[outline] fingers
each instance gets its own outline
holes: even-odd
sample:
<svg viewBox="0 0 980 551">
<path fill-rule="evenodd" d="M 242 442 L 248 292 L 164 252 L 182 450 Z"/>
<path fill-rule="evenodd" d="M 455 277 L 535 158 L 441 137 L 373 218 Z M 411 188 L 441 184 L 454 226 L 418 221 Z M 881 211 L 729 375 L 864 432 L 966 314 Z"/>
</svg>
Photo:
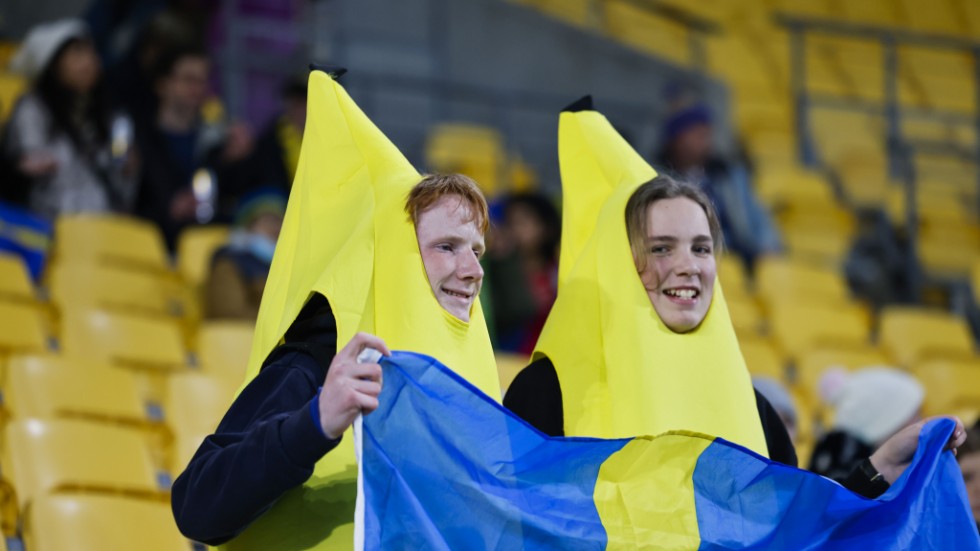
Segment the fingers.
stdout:
<svg viewBox="0 0 980 551">
<path fill-rule="evenodd" d="M 357 379 L 381 383 L 382 379 L 382 369 L 380 365 L 375 363 L 368 363 L 364 364 L 351 364 L 346 375 L 352 378 Z"/>
</svg>

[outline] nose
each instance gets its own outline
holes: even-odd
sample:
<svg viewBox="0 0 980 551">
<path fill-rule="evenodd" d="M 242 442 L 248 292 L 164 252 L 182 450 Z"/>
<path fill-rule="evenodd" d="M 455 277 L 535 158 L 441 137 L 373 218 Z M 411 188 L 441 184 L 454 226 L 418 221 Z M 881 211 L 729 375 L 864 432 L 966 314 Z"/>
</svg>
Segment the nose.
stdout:
<svg viewBox="0 0 980 551">
<path fill-rule="evenodd" d="M 457 268 L 457 275 L 460 279 L 480 281 L 484 275 L 483 269 L 476 254 L 472 252 L 467 252 L 462 255 Z"/>
<path fill-rule="evenodd" d="M 693 276 L 700 275 L 701 271 L 700 267 L 697 262 L 695 257 L 692 252 L 688 251 L 677 255 L 674 270 L 678 276 Z"/>
</svg>

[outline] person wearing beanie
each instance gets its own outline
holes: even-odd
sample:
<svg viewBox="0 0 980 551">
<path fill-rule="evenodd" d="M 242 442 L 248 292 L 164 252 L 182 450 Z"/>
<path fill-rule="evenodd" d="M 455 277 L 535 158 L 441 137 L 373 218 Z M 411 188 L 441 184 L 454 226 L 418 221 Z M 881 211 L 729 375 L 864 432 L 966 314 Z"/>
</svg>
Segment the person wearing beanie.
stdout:
<svg viewBox="0 0 980 551">
<path fill-rule="evenodd" d="M 234 228 L 227 244 L 215 252 L 206 285 L 205 316 L 211 319 L 234 319 L 255 320 L 271 265 L 276 243 L 282 226 L 286 205 L 286 197 L 275 189 L 260 189 L 244 198 L 235 219 Z"/>
<path fill-rule="evenodd" d="M 30 82 L 30 90 L 19 99 L 12 112 L 0 146 L 5 163 L 12 167 L 14 182 L 4 182 L 4 199 L 25 205 L 39 215 L 52 219 L 62 213 L 128 211 L 135 200 L 137 168 L 136 156 L 131 154 L 132 124 L 123 114 L 110 114 L 103 85 L 101 67 L 86 26 L 81 20 L 66 19 L 39 25 L 31 29 L 10 63 L 10 70 L 20 74 Z"/>
<path fill-rule="evenodd" d="M 719 155 L 714 146 L 713 117 L 708 107 L 703 103 L 691 101 L 678 101 L 664 123 L 661 139 L 661 149 L 655 157 L 654 165 L 660 172 L 673 175 L 696 184 L 709 196 L 720 218 L 726 248 L 740 256 L 749 267 L 757 257 L 778 252 L 782 249 L 780 237 L 769 213 L 754 194 L 750 172 L 745 163 Z"/>
<path fill-rule="evenodd" d="M 897 369 L 879 366 L 865 368 L 849 373 L 846 369 L 835 367 L 828 369 L 820 379 L 820 396 L 833 410 L 833 421 L 831 430 L 816 444 L 808 470 L 832 478 L 839 478 L 851 471 L 883 443 L 904 428 L 915 423 L 921 419 L 920 411 L 924 397 L 924 389 L 914 377 Z"/>
</svg>

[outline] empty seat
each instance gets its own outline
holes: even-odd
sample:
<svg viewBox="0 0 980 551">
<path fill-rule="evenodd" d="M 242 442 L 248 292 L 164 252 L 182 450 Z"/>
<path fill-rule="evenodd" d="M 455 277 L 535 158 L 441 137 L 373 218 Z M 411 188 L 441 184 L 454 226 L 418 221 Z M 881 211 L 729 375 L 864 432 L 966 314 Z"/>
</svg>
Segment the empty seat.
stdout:
<svg viewBox="0 0 980 551">
<path fill-rule="evenodd" d="M 756 293 L 769 306 L 779 302 L 790 302 L 796 304 L 814 303 L 824 305 L 849 303 L 849 292 L 843 277 L 836 271 L 820 269 L 784 258 L 765 258 L 760 261 L 757 268 Z"/>
<path fill-rule="evenodd" d="M 172 470 L 176 473 L 182 471 L 205 436 L 212 433 L 230 406 L 238 386 L 218 377 L 214 377 L 199 373 L 189 372 L 173 375 L 168 380 L 168 400 L 165 410 L 165 418 L 175 437 L 175 454 Z"/>
<path fill-rule="evenodd" d="M 26 267 L 20 257 L 13 255 L 0 253 L 0 300 L 23 302 L 32 302 L 36 300 L 34 289 Z"/>
<path fill-rule="evenodd" d="M 880 344 L 901 367 L 909 367 L 930 357 L 960 357 L 972 355 L 974 350 L 973 338 L 964 320 L 947 312 L 910 307 L 886 307 L 880 316 Z"/>
<path fill-rule="evenodd" d="M 926 415 L 943 415 L 953 414 L 960 410 L 980 411 L 980 363 L 976 360 L 936 359 L 918 363 L 912 371 L 926 389 L 923 408 Z"/>
<path fill-rule="evenodd" d="M 254 322 L 248 321 L 214 321 L 204 323 L 199 330 L 197 352 L 199 364 L 204 372 L 224 378 L 237 386 L 243 382 L 250 354 L 254 332 Z"/>
<path fill-rule="evenodd" d="M 426 145 L 426 164 L 433 170 L 443 172 L 460 172 L 473 178 L 489 196 L 502 191 L 504 171 L 506 167 L 506 152 L 502 137 L 496 129 L 485 126 L 462 124 L 441 124 L 431 130 Z"/>
<path fill-rule="evenodd" d="M 212 257 L 215 251 L 227 242 L 230 231 L 229 226 L 217 225 L 191 227 L 182 231 L 178 239 L 177 248 L 177 269 L 184 282 L 194 288 L 203 284 L 208 275 Z"/>
<path fill-rule="evenodd" d="M 873 366 L 886 366 L 890 363 L 886 355 L 877 348 L 868 345 L 860 347 L 842 347 L 826 346 L 817 348 L 800 355 L 796 360 L 795 386 L 801 389 L 816 402 L 819 381 L 825 370 L 831 367 L 841 367 L 852 370 Z"/>
<path fill-rule="evenodd" d="M 748 337 L 757 336 L 763 331 L 766 325 L 764 316 L 760 308 L 754 299 L 748 296 L 728 296 L 726 291 L 726 300 L 732 323 L 738 335 Z"/>
<path fill-rule="evenodd" d="M 858 305 L 822 305 L 811 303 L 798 304 L 787 301 L 775 303 L 770 313 L 770 331 L 786 355 L 792 358 L 798 358 L 809 350 L 822 346 L 851 346 L 858 347 L 869 344 L 869 321 L 866 312 Z"/>
<path fill-rule="evenodd" d="M 21 510 L 35 498 L 55 491 L 74 492 L 89 491 L 155 495 L 159 492 L 152 460 L 141 433 L 127 428 L 79 420 L 49 420 L 29 419 L 14 421 L 7 425 L 4 455 L 4 473 L 15 487 Z"/>
<path fill-rule="evenodd" d="M 91 495 L 54 495 L 39 497 L 32 505 L 24 529 L 26 547 L 32 551 L 91 551 L 137 549 L 148 551 L 189 551 L 192 545 L 180 533 L 175 525 L 169 503 L 165 501 L 133 499 L 115 496 Z"/>
<path fill-rule="evenodd" d="M 776 347 L 769 341 L 762 339 L 752 339 L 740 338 L 739 344 L 749 372 L 754 376 L 765 376 L 770 377 L 786 383 L 786 374 L 785 365 Z"/>
<path fill-rule="evenodd" d="M 36 352 L 45 350 L 47 346 L 47 337 L 44 330 L 45 325 L 41 310 L 38 306 L 29 304 L 0 301 L 0 352 L 8 353 L 17 352 Z"/>
<path fill-rule="evenodd" d="M 118 268 L 111 265 L 68 263 L 62 262 L 52 268 L 49 278 L 49 286 L 53 301 L 63 308 L 88 308 L 137 313 L 155 316 L 167 316 L 175 312 L 175 306 L 171 302 L 163 277 L 149 272 Z"/>
<path fill-rule="evenodd" d="M 155 319 L 135 315 L 84 309 L 66 311 L 63 317 L 63 346 L 65 353 L 71 356 L 87 358 L 129 368 L 170 371 L 183 369 L 187 365 L 181 335 L 176 323 L 165 319 Z"/>
<path fill-rule="evenodd" d="M 8 364 L 4 406 L 14 419 L 38 418 L 47 419 L 66 417 L 85 418 L 132 423 L 139 423 L 146 420 L 136 381 L 132 374 L 121 369 L 108 367 L 81 360 L 68 360 L 62 357 L 46 355 L 20 355 L 12 357 Z"/>
<path fill-rule="evenodd" d="M 58 262 L 74 262 L 107 264 L 159 272 L 169 270 L 169 264 L 163 239 L 158 229 L 151 223 L 134 218 L 114 215 L 71 215 L 59 217 L 56 223 L 54 256 Z"/>
</svg>

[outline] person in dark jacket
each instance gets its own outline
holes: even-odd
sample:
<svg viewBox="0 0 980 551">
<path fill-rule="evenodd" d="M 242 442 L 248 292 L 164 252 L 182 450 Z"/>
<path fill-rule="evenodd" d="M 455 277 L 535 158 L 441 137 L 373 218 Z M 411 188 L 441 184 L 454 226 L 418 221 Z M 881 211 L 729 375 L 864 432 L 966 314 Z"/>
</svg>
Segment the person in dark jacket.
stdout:
<svg viewBox="0 0 980 551">
<path fill-rule="evenodd" d="M 963 475 L 969 501 L 974 518 L 978 526 L 978 532 L 980 532 L 980 419 L 968 430 L 967 442 L 958 451 L 957 459 Z"/>
<path fill-rule="evenodd" d="M 298 488 L 313 475 L 315 465 L 339 445 L 342 435 L 358 415 L 376 410 L 382 383 L 379 364 L 357 364 L 357 356 L 368 346 L 388 355 L 385 343 L 377 337 L 360 333 L 337 353 L 337 322 L 328 300 L 317 293 L 307 302 L 284 336 L 285 343 L 271 352 L 258 374 L 241 392 L 215 431 L 206 438 L 182 474 L 174 482 L 171 501 L 176 522 L 183 535 L 209 545 L 220 545 L 237 537 L 278 502 L 289 491 Z M 489 218 L 486 203 L 476 183 L 462 175 L 437 175 L 424 178 L 408 197 L 406 208 L 415 227 L 422 261 L 430 287 L 441 308 L 461 322 L 467 323 L 484 277 L 479 262 Z M 303 525 L 303 539 L 312 547 L 324 541 L 338 526 L 351 523 L 341 503 L 334 518 L 321 518 Z M 355 491 L 353 485 L 330 487 L 331 496 Z"/>
<path fill-rule="evenodd" d="M 707 196 L 696 187 L 661 176 L 637 188 L 626 207 L 627 230 L 638 272 L 657 315 L 670 331 L 686 333 L 697 329 L 708 313 L 712 296 L 706 291 L 714 287 L 715 248 L 720 242 L 720 225 Z M 516 377 L 505 395 L 504 405 L 541 431 L 552 436 L 565 435 L 563 393 L 555 365 L 549 357 L 543 356 L 535 360 Z M 841 481 L 848 488 L 867 497 L 878 497 L 905 470 L 916 450 L 918 433 L 924 425 L 920 422 L 900 432 L 882 444 L 878 451 L 863 461 Z M 797 456 L 787 431 L 778 414 L 766 399 L 756 391 L 755 400 L 770 459 L 797 467 Z M 957 420 L 958 425 L 949 445 L 954 448 L 962 444 L 966 434 L 961 423 Z M 676 228 L 655 220 L 654 213 L 677 222 Z M 637 251 L 649 256 L 642 264 Z M 644 220 L 637 228 L 630 220 Z"/>
</svg>

